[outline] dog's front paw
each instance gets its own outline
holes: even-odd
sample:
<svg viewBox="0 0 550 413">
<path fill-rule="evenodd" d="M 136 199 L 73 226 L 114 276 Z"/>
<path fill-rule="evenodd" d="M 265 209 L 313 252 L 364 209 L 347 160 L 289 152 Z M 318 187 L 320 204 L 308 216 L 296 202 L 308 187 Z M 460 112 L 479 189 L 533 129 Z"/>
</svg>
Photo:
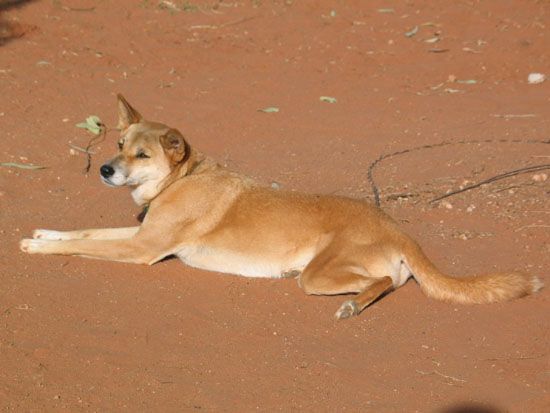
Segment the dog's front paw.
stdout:
<svg viewBox="0 0 550 413">
<path fill-rule="evenodd" d="M 24 239 L 20 241 L 20 247 L 21 251 L 31 254 L 37 253 L 41 253 L 43 249 L 44 246 L 49 242 L 51 242 L 49 240 L 41 239 Z"/>
<path fill-rule="evenodd" d="M 359 313 L 359 309 L 355 301 L 351 300 L 349 300 L 344 302 L 335 314 L 335 318 L 338 319 L 346 319 L 358 314 Z"/>
<path fill-rule="evenodd" d="M 57 240 L 65 240 L 70 238 L 63 232 L 59 231 L 40 229 L 38 229 L 33 232 L 33 239 Z"/>
</svg>

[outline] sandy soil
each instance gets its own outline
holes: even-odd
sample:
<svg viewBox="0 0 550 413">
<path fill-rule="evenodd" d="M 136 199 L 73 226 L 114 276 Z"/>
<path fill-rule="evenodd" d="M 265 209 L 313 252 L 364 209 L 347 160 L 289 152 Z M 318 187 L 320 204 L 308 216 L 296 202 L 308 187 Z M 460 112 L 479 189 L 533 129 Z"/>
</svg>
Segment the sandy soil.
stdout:
<svg viewBox="0 0 550 413">
<path fill-rule="evenodd" d="M 500 270 L 525 270 L 547 278 L 550 261 L 550 181 L 539 172 L 523 174 L 448 198 L 446 203 L 429 203 L 435 196 L 513 169 L 550 163 L 550 145 L 539 143 L 550 138 L 550 81 L 535 85 L 526 83 L 529 72 L 550 73 L 550 3 L 546 1 L 275 1 L 43 1 L 0 1 L 0 6 L 0 161 L 38 164 L 49 168 L 35 171 L 0 167 L 0 405 L 3 411 L 315 411 L 432 412 L 467 403 L 479 403 L 491 411 L 550 412 L 549 316 L 548 289 L 533 297 L 491 306 L 457 306 L 426 299 L 414 281 L 371 306 L 360 317 L 340 323 L 332 318 L 343 297 L 306 297 L 292 280 L 258 280 L 198 271 L 171 259 L 150 267 L 64 257 L 23 255 L 16 244 L 35 228 L 63 229 L 133 225 L 138 211 L 126 190 L 106 188 L 98 180 L 97 167 L 115 151 L 116 133 L 94 149 L 92 172 L 84 174 L 85 156 L 68 145 L 85 146 L 91 136 L 74 125 L 93 113 L 115 127 L 115 94 L 120 91 L 147 117 L 169 123 L 183 131 L 192 143 L 235 170 L 291 189 L 373 198 L 366 169 L 379 155 L 447 141 L 471 142 L 413 151 L 384 160 L 373 170 L 384 208 L 399 220 L 443 270 L 456 274 Z M 278 106 L 279 113 L 262 113 L 258 109 Z M 320 96 L 336 97 L 336 103 L 321 102 Z"/>
</svg>

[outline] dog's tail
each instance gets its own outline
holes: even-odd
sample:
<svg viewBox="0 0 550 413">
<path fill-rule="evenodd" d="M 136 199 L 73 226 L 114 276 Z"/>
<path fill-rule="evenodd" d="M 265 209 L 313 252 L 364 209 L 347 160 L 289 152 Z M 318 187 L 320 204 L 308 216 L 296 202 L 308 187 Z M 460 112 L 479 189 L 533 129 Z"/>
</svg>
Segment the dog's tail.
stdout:
<svg viewBox="0 0 550 413">
<path fill-rule="evenodd" d="M 412 241 L 406 244 L 403 260 L 420 286 L 423 292 L 428 296 L 436 299 L 463 304 L 474 304 L 491 303 L 509 300 L 537 292 L 543 287 L 543 283 L 538 277 L 518 272 L 489 274 L 456 278 L 442 274 L 427 257 L 416 243 Z"/>
</svg>

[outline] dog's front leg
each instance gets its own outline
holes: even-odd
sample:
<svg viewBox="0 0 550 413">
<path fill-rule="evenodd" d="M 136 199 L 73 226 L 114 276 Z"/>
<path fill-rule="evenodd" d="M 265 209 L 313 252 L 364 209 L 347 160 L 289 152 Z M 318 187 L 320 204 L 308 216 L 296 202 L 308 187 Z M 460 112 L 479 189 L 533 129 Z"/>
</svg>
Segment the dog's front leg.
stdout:
<svg viewBox="0 0 550 413">
<path fill-rule="evenodd" d="M 109 228 L 77 230 L 73 231 L 56 231 L 52 230 L 38 229 L 33 232 L 33 239 L 58 240 L 87 239 L 125 239 L 130 238 L 136 234 L 140 227 L 136 226 L 134 227 Z"/>
<path fill-rule="evenodd" d="M 128 239 L 107 240 L 103 239 L 54 240 L 40 239 L 23 239 L 20 244 L 21 250 L 28 253 L 39 254 L 77 255 L 92 258 L 124 262 L 146 264 L 153 264 L 171 253 L 163 240 L 155 239 L 151 239 L 138 235 Z"/>
</svg>

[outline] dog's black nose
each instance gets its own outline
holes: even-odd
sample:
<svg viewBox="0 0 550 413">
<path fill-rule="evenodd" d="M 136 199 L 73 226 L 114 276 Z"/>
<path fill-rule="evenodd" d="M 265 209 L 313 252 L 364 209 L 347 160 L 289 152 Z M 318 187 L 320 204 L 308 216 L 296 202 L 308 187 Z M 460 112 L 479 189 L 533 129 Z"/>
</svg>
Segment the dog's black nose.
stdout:
<svg viewBox="0 0 550 413">
<path fill-rule="evenodd" d="M 101 166 L 100 171 L 101 176 L 105 177 L 103 178 L 108 178 L 112 176 L 115 173 L 114 168 L 109 165 L 106 164 Z"/>
</svg>

